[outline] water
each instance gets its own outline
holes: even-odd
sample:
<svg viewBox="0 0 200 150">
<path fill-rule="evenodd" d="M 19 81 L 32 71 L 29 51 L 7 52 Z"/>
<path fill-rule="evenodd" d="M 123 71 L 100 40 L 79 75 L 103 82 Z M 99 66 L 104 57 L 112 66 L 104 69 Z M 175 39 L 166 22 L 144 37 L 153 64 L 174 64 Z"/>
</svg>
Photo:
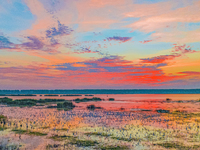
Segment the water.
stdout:
<svg viewBox="0 0 200 150">
<path fill-rule="evenodd" d="M 199 131 L 200 113 L 200 94 L 191 89 L 190 94 L 186 93 L 180 94 L 174 94 L 173 92 L 178 92 L 178 90 L 173 91 L 169 94 L 169 90 L 145 90 L 153 92 L 149 94 L 118 94 L 124 90 L 120 90 L 94 90 L 90 93 L 86 90 L 77 90 L 73 92 L 68 91 L 68 93 L 61 91 L 60 92 L 50 91 L 51 94 L 59 94 L 56 96 L 45 96 L 42 92 L 34 91 L 30 93 L 19 91 L 13 94 L 36 94 L 36 96 L 6 96 L 13 99 L 25 99 L 29 98 L 34 99 L 45 99 L 43 98 L 73 100 L 77 98 L 86 98 L 98 97 L 104 100 L 95 102 L 94 101 L 77 103 L 73 102 L 77 107 L 69 111 L 60 111 L 55 108 L 48 109 L 44 106 L 22 107 L 24 108 L 14 107 L 8 107 L 0 105 L 0 114 L 8 117 L 9 118 L 8 122 L 12 122 L 12 126 L 5 126 L 9 129 L 0 132 L 0 142 L 7 144 L 14 143 L 18 146 L 22 143 L 24 144 L 23 149 L 46 149 L 47 144 L 53 145 L 58 142 L 63 149 L 63 141 L 55 141 L 48 138 L 55 135 L 62 135 L 73 136 L 75 142 L 79 138 L 82 140 L 97 140 L 100 144 L 96 144 L 96 147 L 88 147 L 88 149 L 98 149 L 98 145 L 123 145 L 128 146 L 129 149 L 162 149 L 163 147 L 156 144 L 159 143 L 166 143 L 167 140 L 172 146 L 175 140 L 179 145 L 184 142 L 187 148 L 179 146 L 179 149 L 188 149 L 196 144 L 200 149 L 200 145 L 198 144 L 200 135 Z M 41 137 L 27 134 L 23 134 L 19 140 L 19 135 L 14 135 L 10 128 L 31 131 L 35 131 L 48 134 L 47 136 Z M 103 109 L 90 110 L 86 109 L 88 105 L 94 105 L 97 107 L 101 107 Z M 60 96 L 63 94 L 81 94 L 81 96 Z M 101 133 L 109 136 L 94 135 L 88 136 L 84 133 L 91 134 Z M 170 113 L 161 113 L 157 111 L 158 109 L 165 110 L 169 110 Z M 76 146 L 69 149 L 87 149 L 87 148 Z M 152 94 L 159 91 L 160 92 L 165 92 L 165 94 Z M 126 90 L 126 92 L 135 92 L 138 90 Z M 109 101 L 109 98 L 114 98 L 114 101 Z M 94 92 L 101 92 L 101 94 L 94 94 Z M 191 141 L 198 141 L 194 145 Z M 92 96 L 87 96 L 84 94 L 92 94 Z M 170 98 L 170 101 L 166 101 L 166 98 Z M 179 90 L 179 92 L 183 92 L 185 90 Z M 107 92 L 107 94 L 102 94 L 103 92 Z M 70 142 L 68 139 L 64 142 Z M 126 140 L 130 138 L 130 142 Z M 27 130 L 27 124 L 29 125 Z"/>
</svg>

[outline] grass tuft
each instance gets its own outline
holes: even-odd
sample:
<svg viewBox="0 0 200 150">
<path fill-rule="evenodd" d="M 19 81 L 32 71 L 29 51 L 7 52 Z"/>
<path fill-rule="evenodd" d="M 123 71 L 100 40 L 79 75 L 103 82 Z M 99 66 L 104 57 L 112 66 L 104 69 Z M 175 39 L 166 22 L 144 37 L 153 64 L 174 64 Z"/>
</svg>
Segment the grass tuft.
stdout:
<svg viewBox="0 0 200 150">
<path fill-rule="evenodd" d="M 75 138 L 72 136 L 67 136 L 65 135 L 61 136 L 55 135 L 49 138 L 52 139 L 56 141 L 62 141 L 67 139 L 71 141 L 73 141 Z"/>
<path fill-rule="evenodd" d="M 97 141 L 87 140 L 80 140 L 76 139 L 78 140 L 74 140 L 69 143 L 71 144 L 75 145 L 74 144 L 78 146 L 79 147 L 85 147 L 94 146 L 99 143 Z"/>
<path fill-rule="evenodd" d="M 16 129 L 11 130 L 17 134 L 25 134 L 37 136 L 46 136 L 47 134 L 39 132 L 35 132 L 26 130 Z"/>
<path fill-rule="evenodd" d="M 125 150 L 130 149 L 126 146 L 101 146 L 100 149 L 103 150 Z"/>
</svg>

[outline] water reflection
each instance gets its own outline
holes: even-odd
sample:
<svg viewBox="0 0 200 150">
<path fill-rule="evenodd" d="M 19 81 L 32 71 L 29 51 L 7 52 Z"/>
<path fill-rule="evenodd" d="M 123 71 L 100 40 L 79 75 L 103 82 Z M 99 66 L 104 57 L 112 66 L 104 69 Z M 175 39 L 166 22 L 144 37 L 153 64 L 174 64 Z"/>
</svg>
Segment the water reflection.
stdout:
<svg viewBox="0 0 200 150">
<path fill-rule="evenodd" d="M 179 94 L 157 94 L 159 95 L 145 94 L 141 95 L 94 95 L 95 97 L 99 97 L 104 100 L 95 102 L 93 101 L 76 103 L 72 101 L 76 106 L 74 109 L 67 111 L 47 108 L 44 106 L 22 107 L 24 108 L 0 106 L 0 114 L 6 117 L 6 120 L 1 119 L 1 123 L 0 140 L 6 147 L 11 141 L 6 142 L 3 138 L 9 137 L 14 144 L 20 148 L 20 144 L 23 143 L 21 146 L 23 148 L 33 149 L 37 148 L 43 149 L 47 148 L 52 149 L 57 147 L 62 149 L 67 147 L 73 149 L 79 149 L 89 147 L 89 149 L 101 149 L 101 145 L 113 146 L 120 142 L 120 146 L 124 146 L 129 149 L 143 148 L 150 149 L 163 149 L 171 146 L 172 148 L 185 149 L 191 147 L 198 149 L 199 147 L 198 142 L 200 139 L 199 129 L 200 115 L 200 107 L 199 94 L 194 95 L 188 94 L 181 95 Z M 79 96 L 66 96 L 65 99 L 72 100 L 81 97 Z M 87 105 L 93 105 L 100 108 L 97 109 L 87 109 Z M 39 137 L 32 141 L 31 141 L 29 137 Z M 34 98 L 40 99 L 42 96 L 38 95 Z M 109 98 L 113 98 L 115 99 L 109 102 Z M 171 100 L 166 101 L 166 98 L 170 98 Z M 55 98 L 46 96 L 44 98 Z M 20 99 L 20 97 L 16 97 L 13 99 Z M 84 95 L 81 98 L 88 97 Z M 63 141 L 66 143 L 59 142 L 57 141 Z M 167 142 L 168 145 L 162 144 Z M 57 95 L 56 99 L 60 98 Z M 29 97 L 21 97 L 24 98 L 31 98 Z M 39 143 L 37 140 L 41 139 Z M 87 145 L 89 142 L 91 145 Z"/>
</svg>

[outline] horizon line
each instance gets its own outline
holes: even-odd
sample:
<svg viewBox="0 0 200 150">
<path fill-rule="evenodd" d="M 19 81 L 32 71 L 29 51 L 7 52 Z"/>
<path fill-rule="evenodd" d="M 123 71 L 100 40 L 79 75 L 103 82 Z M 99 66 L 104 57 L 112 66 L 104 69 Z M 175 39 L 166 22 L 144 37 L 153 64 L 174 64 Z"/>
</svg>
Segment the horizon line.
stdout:
<svg viewBox="0 0 200 150">
<path fill-rule="evenodd" d="M 195 89 L 187 88 L 184 89 L 174 88 L 163 89 L 165 88 L 161 89 L 0 89 L 0 91 L 6 91 L 7 90 L 14 91 L 19 90 L 17 91 L 28 90 L 200 90 L 200 88 L 193 88 Z"/>
</svg>

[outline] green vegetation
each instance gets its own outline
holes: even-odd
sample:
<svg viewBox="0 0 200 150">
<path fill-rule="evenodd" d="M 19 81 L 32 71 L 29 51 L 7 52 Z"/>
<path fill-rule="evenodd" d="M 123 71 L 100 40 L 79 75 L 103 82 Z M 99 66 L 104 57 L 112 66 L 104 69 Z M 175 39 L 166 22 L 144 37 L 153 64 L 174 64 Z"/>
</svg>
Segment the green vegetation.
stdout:
<svg viewBox="0 0 200 150">
<path fill-rule="evenodd" d="M 93 110 L 98 109 L 102 109 L 102 107 L 97 107 L 94 105 L 90 105 L 86 107 L 88 108 L 86 109 Z"/>
<path fill-rule="evenodd" d="M 22 107 L 29 106 L 35 106 L 36 105 L 36 101 L 38 100 L 30 99 L 26 99 L 14 100 L 14 101 L 11 99 L 7 97 L 3 97 L 5 98 L 0 98 L 0 103 L 3 104 L 10 106 L 18 106 Z"/>
<path fill-rule="evenodd" d="M 74 100 L 76 103 L 84 102 L 93 101 L 102 101 L 102 99 L 100 98 L 94 97 L 92 98 L 86 98 L 80 99 L 78 98 Z"/>
<path fill-rule="evenodd" d="M 126 109 L 122 107 L 118 110 L 124 111 L 122 110 L 124 110 Z"/>
<path fill-rule="evenodd" d="M 0 94 L 0 96 L 36 96 L 38 95 L 30 94 Z"/>
<path fill-rule="evenodd" d="M 101 146 L 100 149 L 103 150 L 125 150 L 130 149 L 126 146 Z"/>
<path fill-rule="evenodd" d="M 64 96 L 81 96 L 83 95 L 71 94 L 67 94 L 65 95 L 60 95 L 61 97 Z"/>
<path fill-rule="evenodd" d="M 4 146 L 0 145 L 0 150 L 19 150 L 20 147 L 22 147 L 22 145 L 18 145 L 12 144 L 13 145 L 8 144 L 10 145 L 6 145 Z"/>
<path fill-rule="evenodd" d="M 165 142 L 167 143 L 163 143 L 155 144 L 166 148 L 172 148 L 180 150 L 185 150 L 194 149 L 198 149 L 200 146 L 200 145 L 196 145 L 186 146 L 181 143 L 175 143 L 171 142 L 173 143 Z"/>
<path fill-rule="evenodd" d="M 41 104 L 50 103 L 54 103 L 65 102 L 65 99 L 42 99 L 38 100 L 34 99 L 21 99 L 13 100 L 7 97 L 3 97 L 5 98 L 0 98 L 0 104 L 5 104 L 5 105 L 14 107 L 15 106 L 22 107 L 26 107 L 26 106 L 30 107 L 35 106 L 45 106 Z M 40 105 L 36 104 L 39 103 L 40 103 Z"/>
<path fill-rule="evenodd" d="M 46 127 L 48 126 L 44 127 L 41 127 L 41 129 L 49 129 L 51 127 Z"/>
<path fill-rule="evenodd" d="M 47 95 L 43 95 L 46 96 L 60 96 L 56 94 L 45 94 Z"/>
<path fill-rule="evenodd" d="M 0 115 L 0 122 L 2 120 L 6 120 L 8 118 L 6 116 L 2 115 Z"/>
<path fill-rule="evenodd" d="M 176 116 L 177 114 L 177 117 L 182 118 L 191 118 L 195 117 L 193 118 L 200 117 L 200 113 L 190 113 L 184 112 L 177 110 L 175 111 L 174 111 L 171 113 L 169 114 L 173 114 L 171 115 Z"/>
<path fill-rule="evenodd" d="M 17 134 L 27 134 L 37 136 L 46 136 L 47 134 L 39 132 L 34 132 L 26 130 L 16 129 L 11 130 Z"/>
<path fill-rule="evenodd" d="M 151 111 L 153 110 L 145 109 L 141 109 L 141 111 Z"/>
<path fill-rule="evenodd" d="M 70 141 L 69 144 L 76 145 L 80 147 L 83 146 L 83 147 L 96 146 L 94 145 L 99 143 L 98 142 L 90 140 L 82 140 L 75 138 L 77 137 L 62 135 L 64 136 L 53 135 L 55 136 L 49 137 L 52 139 L 58 141 L 69 140 Z"/>
<path fill-rule="evenodd" d="M 47 106 L 47 108 L 57 108 L 57 106 Z"/>
<path fill-rule="evenodd" d="M 56 148 L 60 148 L 61 146 L 61 144 L 55 144 L 51 145 L 49 143 L 46 147 L 47 150 Z"/>
<path fill-rule="evenodd" d="M 72 136 L 67 136 L 65 135 L 61 136 L 55 135 L 49 138 L 52 139 L 56 141 L 62 141 L 67 139 L 71 141 L 73 141 L 75 138 Z"/>
<path fill-rule="evenodd" d="M 167 98 L 166 97 L 166 101 L 171 101 L 173 99 Z"/>
<path fill-rule="evenodd" d="M 116 137 L 112 137 L 110 138 L 120 140 L 124 141 L 128 141 L 129 142 L 133 140 L 135 141 L 139 141 L 141 139 L 134 138 L 130 138 Z"/>
<path fill-rule="evenodd" d="M 177 101 L 177 103 L 184 103 L 182 102 L 184 101 L 181 100 Z"/>
<path fill-rule="evenodd" d="M 58 130 L 63 131 L 68 131 L 70 129 L 64 128 L 60 129 L 54 129 L 56 130 L 60 131 Z"/>
<path fill-rule="evenodd" d="M 43 104 L 37 104 L 34 106 L 46 106 Z"/>
<path fill-rule="evenodd" d="M 67 110 L 71 110 L 76 106 L 74 105 L 73 104 L 71 101 L 66 101 L 63 103 L 58 103 L 57 105 L 57 109 L 62 110 L 69 111 Z"/>
<path fill-rule="evenodd" d="M 22 99 L 18 100 L 15 100 L 8 103 L 6 104 L 9 106 L 15 106 L 24 107 L 28 106 L 31 107 L 36 105 L 36 100 L 32 99 Z"/>
<path fill-rule="evenodd" d="M 1 127 L 0 125 L 0 131 L 2 131 L 8 128 L 4 127 Z"/>
<path fill-rule="evenodd" d="M 64 102 L 66 100 L 64 99 L 41 99 L 36 101 L 38 102 L 36 103 L 53 103 Z"/>
<path fill-rule="evenodd" d="M 109 101 L 114 101 L 116 99 L 112 98 L 109 98 Z"/>
<path fill-rule="evenodd" d="M 47 134 L 46 133 L 36 132 L 30 132 L 32 131 L 28 132 L 29 135 L 42 136 L 46 136 Z"/>
<path fill-rule="evenodd" d="M 3 115 L 0 115 L 0 131 L 7 129 L 5 126 L 7 119 L 7 117 Z"/>
<path fill-rule="evenodd" d="M 83 140 L 75 139 L 77 140 L 73 140 L 69 143 L 72 144 L 74 144 L 80 147 L 85 147 L 94 146 L 99 143 L 97 141 L 87 140 Z"/>
<path fill-rule="evenodd" d="M 95 105 L 91 105 L 87 106 L 87 109 L 94 110 L 96 108 Z"/>
<path fill-rule="evenodd" d="M 93 132 L 89 133 L 85 133 L 85 135 L 89 135 L 102 136 L 106 137 L 111 136 L 111 134 L 103 133 L 96 132 Z"/>
<path fill-rule="evenodd" d="M 15 129 L 11 130 L 17 134 L 23 134 L 27 133 L 27 130 Z"/>
<path fill-rule="evenodd" d="M 155 111 L 159 112 L 157 113 L 169 113 L 171 111 L 167 110 L 160 109 Z"/>
<path fill-rule="evenodd" d="M 84 95 L 87 96 L 95 96 L 93 95 Z"/>
<path fill-rule="evenodd" d="M 5 98 L 0 98 L 0 103 L 2 104 L 6 104 L 12 102 L 12 99 L 11 99 L 7 97 L 3 97 Z"/>
</svg>

